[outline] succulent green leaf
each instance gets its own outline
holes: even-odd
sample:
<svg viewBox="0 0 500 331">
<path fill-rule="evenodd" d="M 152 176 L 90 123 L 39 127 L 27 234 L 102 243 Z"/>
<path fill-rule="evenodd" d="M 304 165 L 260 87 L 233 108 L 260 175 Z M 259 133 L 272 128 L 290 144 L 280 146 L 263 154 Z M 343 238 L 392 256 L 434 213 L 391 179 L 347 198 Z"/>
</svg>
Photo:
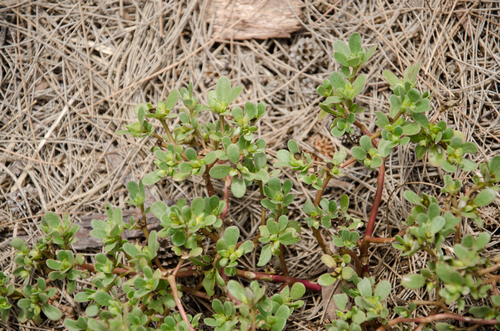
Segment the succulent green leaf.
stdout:
<svg viewBox="0 0 500 331">
<path fill-rule="evenodd" d="M 272 256 L 272 253 L 270 244 L 266 244 L 262 249 L 261 253 L 257 266 L 263 266 L 267 264 L 270 260 Z"/>
<path fill-rule="evenodd" d="M 94 298 L 95 302 L 99 304 L 104 306 L 108 306 L 112 303 L 109 302 L 112 300 L 112 297 L 107 293 L 103 291 L 97 291 L 94 296 Z"/>
<path fill-rule="evenodd" d="M 364 279 L 360 281 L 357 285 L 358 290 L 361 296 L 366 298 L 367 297 L 372 296 L 372 286 L 371 282 L 369 278 L 364 278 Z"/>
<path fill-rule="evenodd" d="M 51 305 L 47 304 L 43 304 L 41 307 L 41 309 L 43 312 L 47 317 L 48 318 L 55 321 L 60 319 L 62 316 L 62 312 L 57 308 Z"/>
<path fill-rule="evenodd" d="M 239 198 L 243 197 L 246 192 L 246 185 L 244 180 L 243 179 L 233 178 L 233 180 L 231 184 L 231 190 L 233 194 L 235 197 Z"/>
<path fill-rule="evenodd" d="M 347 280 L 351 279 L 354 275 L 355 272 L 354 271 L 351 267 L 344 267 L 342 270 L 342 278 L 346 280 Z"/>
<path fill-rule="evenodd" d="M 391 291 L 392 287 L 390 282 L 386 280 L 383 280 L 376 286 L 374 295 L 380 297 L 380 300 L 385 300 L 389 295 Z"/>
<path fill-rule="evenodd" d="M 479 207 L 485 206 L 491 203 L 495 200 L 496 196 L 496 195 L 495 191 L 489 188 L 482 191 L 476 196 L 473 203 Z"/>
<path fill-rule="evenodd" d="M 356 146 L 351 149 L 351 151 L 352 155 L 359 161 L 363 161 L 366 157 L 366 152 L 363 148 Z"/>
<path fill-rule="evenodd" d="M 418 289 L 425 285 L 425 279 L 426 278 L 421 275 L 415 274 L 404 275 L 401 281 L 401 284 L 405 287 L 411 289 Z"/>
<path fill-rule="evenodd" d="M 383 75 L 388 83 L 393 87 L 399 84 L 400 83 L 400 79 L 393 73 L 390 71 L 384 70 L 383 73 Z"/>
<path fill-rule="evenodd" d="M 366 77 L 365 75 L 361 75 L 354 81 L 353 86 L 353 97 L 357 96 L 360 92 L 361 93 L 364 87 L 366 79 Z"/>
<path fill-rule="evenodd" d="M 289 140 L 288 143 L 287 142 L 289 152 L 293 154 L 300 153 L 300 151 L 297 143 L 293 140 Z"/>
<path fill-rule="evenodd" d="M 243 303 L 249 303 L 245 294 L 245 290 L 241 285 L 241 284 L 236 281 L 232 280 L 230 280 L 227 285 L 228 290 L 230 294 Z"/>
<path fill-rule="evenodd" d="M 290 293 L 290 297 L 294 300 L 296 300 L 300 298 L 304 295 L 306 290 L 305 286 L 301 283 L 294 283 L 292 287 Z"/>
<path fill-rule="evenodd" d="M 221 179 L 227 176 L 229 173 L 231 169 L 231 166 L 229 165 L 217 165 L 211 168 L 209 173 L 211 177 L 218 179 Z"/>
<path fill-rule="evenodd" d="M 349 48 L 348 47 L 343 41 L 337 40 L 336 42 L 335 40 L 334 47 L 335 51 L 340 53 L 345 57 L 347 58 L 350 54 L 351 53 Z"/>
<path fill-rule="evenodd" d="M 21 251 L 25 245 L 23 240 L 19 238 L 14 238 L 13 240 L 12 238 L 11 245 L 12 247 L 19 251 Z"/>
<path fill-rule="evenodd" d="M 360 139 L 360 145 L 364 150 L 368 152 L 372 147 L 372 141 L 370 137 L 365 135 L 363 135 Z"/>
<path fill-rule="evenodd" d="M 446 159 L 447 157 L 447 153 L 441 146 L 435 145 L 429 149 L 429 151 L 428 158 L 431 165 L 437 167 L 441 165 Z"/>
<path fill-rule="evenodd" d="M 238 163 L 240 158 L 240 151 L 239 147 L 235 144 L 230 144 L 227 149 L 227 153 L 229 160 L 233 163 Z"/>
<path fill-rule="evenodd" d="M 318 279 L 318 284 L 324 287 L 330 286 L 331 285 L 335 283 L 336 279 L 329 274 L 323 274 L 325 275 L 321 275 Z"/>
<path fill-rule="evenodd" d="M 348 297 L 347 294 L 343 293 L 341 294 L 337 294 L 333 296 L 333 299 L 335 304 L 340 311 L 344 311 L 346 309 L 348 301 Z"/>
</svg>

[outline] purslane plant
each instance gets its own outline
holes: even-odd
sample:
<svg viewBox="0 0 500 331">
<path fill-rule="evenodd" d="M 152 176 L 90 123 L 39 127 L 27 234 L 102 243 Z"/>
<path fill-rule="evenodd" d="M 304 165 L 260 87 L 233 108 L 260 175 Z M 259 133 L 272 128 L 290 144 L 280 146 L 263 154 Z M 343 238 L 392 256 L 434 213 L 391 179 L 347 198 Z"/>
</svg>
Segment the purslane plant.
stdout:
<svg viewBox="0 0 500 331">
<path fill-rule="evenodd" d="M 484 253 L 491 239 L 488 233 L 461 234 L 465 222 L 471 221 L 480 226 L 479 209 L 494 202 L 500 189 L 500 155 L 478 165 L 468 157 L 477 152 L 477 146 L 444 121 L 427 117 L 432 108 L 432 93 L 418 90 L 417 82 L 419 63 L 411 65 L 400 78 L 387 70 L 382 73 L 392 89 L 389 113 L 377 111 L 376 132 L 372 133 L 356 117 L 367 109 L 355 101 L 365 88 L 366 76 L 358 73 L 376 51 L 362 48 L 360 34 L 350 35 L 348 46 L 342 41 L 335 42 L 334 58 L 341 64 L 341 70 L 330 75 L 316 91 L 325 99 L 320 103 L 319 120 L 333 115 L 331 134 L 336 137 L 353 133 L 356 128 L 363 132 L 359 145 L 348 151 L 342 148 L 320 166 L 313 166 L 311 155 L 300 150 L 299 143 L 292 140 L 272 158 L 267 153 L 265 140 L 257 138 L 258 122 L 266 113 L 266 104 L 246 102 L 243 107 L 231 106 L 241 93 L 243 87 L 233 86 L 227 77 L 220 77 L 215 90 L 208 92 L 208 104 L 203 104 L 194 96 L 193 85 L 170 93 L 165 101 L 138 104 L 134 109 L 138 120 L 117 133 L 152 140 L 155 169 L 138 182 L 128 182 L 129 204 L 141 210 L 141 218 L 124 223 L 121 209 L 105 205 L 107 220 L 93 220 L 90 235 L 103 241 L 103 253 L 96 254 L 91 264 L 71 251 L 78 229 L 65 215 L 62 221 L 56 214 L 48 212 L 41 223 L 42 237 L 31 247 L 20 239 L 12 240 L 17 268 L 9 275 L 0 272 L 0 313 L 4 324 L 13 321 L 10 312 L 15 312 L 19 322 L 42 323 L 44 319 L 59 320 L 62 316 L 53 297 L 59 292 L 85 305 L 85 314 L 76 320 L 66 319 L 63 325 L 69 330 L 163 330 L 182 331 L 195 330 L 203 324 L 217 330 L 283 330 L 293 311 L 305 304 L 300 298 L 308 291 L 318 291 L 339 282 L 342 293 L 333 295 L 337 318 L 325 327 L 329 331 L 398 328 L 406 331 L 413 322 L 421 329 L 435 327 L 439 330 L 453 330 L 454 326 L 439 321 L 454 320 L 476 325 L 500 326 L 500 294 L 495 284 L 500 280 L 500 256 L 492 257 Z M 374 233 L 384 186 L 386 159 L 399 146 L 414 149 L 417 161 L 423 159 L 446 172 L 440 198 L 407 190 L 403 197 L 414 206 L 398 234 L 390 238 L 377 237 Z M 402 259 L 422 251 L 431 257 L 420 272 L 401 275 L 401 285 L 411 290 L 425 289 L 424 299 L 410 301 L 407 307 L 391 307 L 385 302 L 395 287 L 388 281 L 371 278 L 369 251 L 372 244 L 391 243 Z M 343 175 L 345 168 L 358 161 L 372 171 L 378 171 L 377 185 L 368 221 L 356 218 L 349 214 L 350 198 L 345 194 L 338 201 L 322 198 L 330 179 Z M 287 266 L 286 247 L 300 242 L 305 227 L 311 229 L 323 253 L 319 258 L 329 271 L 312 280 L 294 278 Z M 146 207 L 145 185 L 152 185 L 166 178 L 181 182 L 192 176 L 203 176 L 207 196 L 194 197 L 191 202 L 181 199 L 171 207 L 160 201 Z M 230 210 L 230 194 L 239 199 L 251 190 L 260 192 L 261 218 L 259 232 L 253 240 L 241 241 L 239 227 L 226 225 Z M 279 178 L 280 171 L 296 172 L 298 180 L 317 190 L 314 201 L 307 199 L 300 208 L 307 217 L 293 219 L 288 210 L 295 201 L 292 181 Z M 188 315 L 180 298 L 184 295 L 192 295 L 211 302 L 213 313 Z M 171 238 L 173 252 L 179 257 L 177 265 L 164 267 L 158 259 L 159 238 Z M 245 270 L 241 257 L 254 252 L 259 254 L 257 266 L 270 270 L 269 264 L 274 255 L 279 261 L 279 273 Z M 142 229 L 146 240 L 144 246 L 134 245 L 121 237 L 124 230 Z M 465 189 L 463 180 L 453 176 L 457 171 L 472 172 L 472 186 Z M 149 212 L 160 220 L 161 230 L 149 232 L 147 225 Z M 264 282 L 284 283 L 279 292 L 267 297 Z M 414 317 L 419 304 L 435 307 L 428 316 Z M 216 121 L 202 123 L 198 116 L 205 111 L 214 112 Z M 222 197 L 217 196 L 212 183 L 215 179 L 223 182 Z M 189 276 L 197 286 L 180 285 Z M 158 121 L 165 132 L 160 134 L 151 121 Z M 180 120 L 174 128 L 171 123 L 177 116 Z M 453 237 L 454 247 L 444 246 Z M 326 241 L 331 241 L 336 248 L 333 252 Z M 456 306 L 460 314 L 449 312 Z M 245 287 L 240 281 L 251 281 Z M 184 108 L 177 108 L 180 99 Z"/>
</svg>

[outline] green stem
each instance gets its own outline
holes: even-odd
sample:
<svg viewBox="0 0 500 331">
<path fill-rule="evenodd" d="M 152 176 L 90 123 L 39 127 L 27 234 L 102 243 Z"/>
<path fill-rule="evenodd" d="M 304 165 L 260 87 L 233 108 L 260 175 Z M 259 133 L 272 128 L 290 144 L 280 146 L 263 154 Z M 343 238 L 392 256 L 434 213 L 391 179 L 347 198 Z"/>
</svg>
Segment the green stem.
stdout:
<svg viewBox="0 0 500 331">
<path fill-rule="evenodd" d="M 164 119 L 160 119 L 160 121 L 169 139 L 170 143 L 171 143 L 175 146 L 177 146 L 177 145 L 173 136 L 165 120 Z"/>
<path fill-rule="evenodd" d="M 221 131 L 223 134 L 224 136 L 225 134 L 225 122 L 224 117 L 223 115 L 219 115 L 220 119 L 220 127 Z"/>
</svg>

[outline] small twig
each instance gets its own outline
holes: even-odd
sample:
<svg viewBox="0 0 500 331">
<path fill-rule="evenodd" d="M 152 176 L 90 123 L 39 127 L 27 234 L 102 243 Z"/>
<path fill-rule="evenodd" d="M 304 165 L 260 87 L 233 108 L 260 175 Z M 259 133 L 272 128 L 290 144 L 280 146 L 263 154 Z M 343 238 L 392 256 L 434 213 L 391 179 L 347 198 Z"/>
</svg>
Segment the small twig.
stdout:
<svg viewBox="0 0 500 331">
<path fill-rule="evenodd" d="M 395 241 L 396 240 L 395 237 L 386 238 L 376 237 L 365 237 L 364 240 L 369 242 L 372 243 L 391 243 Z"/>
<path fill-rule="evenodd" d="M 477 271 L 477 275 L 479 275 L 479 276 L 487 274 L 494 271 L 498 269 L 500 269 L 500 264 L 496 264 L 494 265 L 489 267 L 481 270 Z"/>
<path fill-rule="evenodd" d="M 418 300 L 417 300 L 413 300 L 412 302 L 417 305 L 425 305 L 434 306 L 438 306 L 444 309 L 444 310 L 448 310 L 448 308 L 443 302 L 437 301 Z"/>
</svg>

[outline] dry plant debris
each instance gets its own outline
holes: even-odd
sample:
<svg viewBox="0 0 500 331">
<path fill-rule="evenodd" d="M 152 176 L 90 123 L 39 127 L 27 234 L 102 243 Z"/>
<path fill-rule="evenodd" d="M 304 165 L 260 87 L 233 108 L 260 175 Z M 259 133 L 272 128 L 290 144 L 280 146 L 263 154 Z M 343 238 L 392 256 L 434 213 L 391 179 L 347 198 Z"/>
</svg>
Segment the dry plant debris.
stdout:
<svg viewBox="0 0 500 331">
<path fill-rule="evenodd" d="M 165 99 L 169 91 L 193 81 L 200 97 L 215 85 L 214 77 L 226 75 L 244 87 L 239 103 L 264 100 L 272 109 L 257 135 L 266 140 L 271 154 L 293 137 L 303 150 L 313 153 L 315 146 L 308 138 L 319 132 L 328 137 L 328 128 L 314 121 L 319 98 L 310 99 L 303 82 L 321 83 L 336 68 L 332 57 L 334 40 L 345 40 L 352 32 L 360 32 L 365 43 L 378 45 L 382 51 L 364 69 L 368 73 L 389 69 L 400 73 L 411 63 L 421 61 L 420 81 L 426 89 L 435 90 L 435 100 L 444 111 L 433 110 L 438 119 L 446 119 L 480 147 L 479 161 L 498 155 L 500 147 L 499 78 L 500 4 L 496 1 L 431 0 L 427 1 L 301 1 L 301 29 L 289 39 L 226 41 L 214 38 L 215 22 L 204 20 L 210 1 L 164 1 L 159 12 L 157 2 L 121 1 L 56 2 L 3 0 L 0 12 L 0 237 L 0 270 L 13 271 L 13 251 L 5 242 L 13 236 L 36 237 L 41 216 L 46 210 L 69 214 L 75 220 L 94 212 L 103 213 L 105 203 L 122 207 L 127 196 L 119 174 L 130 170 L 138 179 L 153 169 L 152 159 L 146 157 L 150 146 L 113 133 L 133 121 L 133 106 L 141 102 Z M 376 232 L 389 235 L 397 232 L 410 210 L 402 195 L 405 188 L 437 196 L 436 185 L 442 183 L 442 172 L 416 161 L 407 148 L 401 148 L 391 160 L 392 171 L 387 173 L 379 217 L 388 220 L 378 223 Z M 365 174 L 361 166 L 350 168 L 347 179 L 355 185 L 327 188 L 325 198 L 338 199 L 344 192 L 353 197 L 350 211 L 362 219 L 368 219 L 376 179 Z M 388 246 L 372 252 L 372 272 L 377 278 L 391 280 L 394 289 L 399 285 L 399 274 L 419 268 L 427 257 L 400 258 L 397 251 Z M 299 277 L 313 277 L 324 272 L 319 266 L 310 264 L 309 257 L 320 252 L 311 234 L 306 234 L 294 252 L 290 272 Z M 305 298 L 306 306 L 289 321 L 289 329 L 315 329 L 325 321 L 321 296 L 312 294 Z M 366 121 L 375 123 L 375 111 L 388 109 L 388 85 L 379 77 L 372 75 L 362 101 L 367 108 Z M 256 195 L 244 203 L 234 199 L 230 217 L 248 238 L 257 229 L 260 211 L 250 207 L 259 199 Z M 195 196 L 205 188 L 201 180 L 179 184 L 166 180 L 150 192 L 154 199 L 164 200 Z M 484 229 L 493 235 L 488 254 L 498 254 L 498 203 L 486 211 Z M 314 49 L 321 49 L 307 63 L 299 62 L 290 54 L 305 37 L 314 43 Z M 402 288 L 397 297 L 390 298 L 390 304 L 420 298 L 422 293 Z M 110 154 L 110 140 L 123 160 L 118 168 L 110 167 L 106 157 Z M 293 192 L 303 200 L 315 194 L 306 187 Z M 61 297 L 61 306 L 72 306 L 69 298 Z M 462 230 L 472 234 L 479 229 L 468 225 Z M 193 312 L 200 309 L 197 301 L 191 301 Z M 255 267 L 255 259 L 249 258 L 247 268 Z M 297 218 L 304 217 L 300 210 L 291 210 Z M 39 327 L 46 330 L 59 326 L 46 324 Z M 339 148 L 343 143 L 334 138 L 333 144 Z M 301 187 L 296 178 L 290 177 L 296 187 Z M 216 192 L 222 192 L 223 186 L 215 186 Z"/>
</svg>

